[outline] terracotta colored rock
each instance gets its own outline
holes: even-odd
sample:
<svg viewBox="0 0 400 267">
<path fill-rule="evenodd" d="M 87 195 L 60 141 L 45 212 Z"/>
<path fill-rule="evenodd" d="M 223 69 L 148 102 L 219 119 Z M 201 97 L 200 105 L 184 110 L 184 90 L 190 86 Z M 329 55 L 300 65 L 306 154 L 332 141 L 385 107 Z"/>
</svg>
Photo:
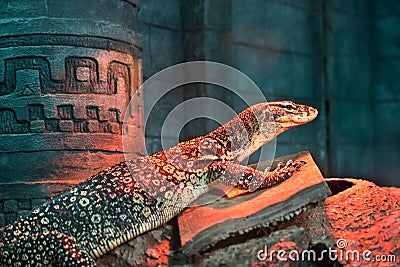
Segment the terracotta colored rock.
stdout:
<svg viewBox="0 0 400 267">
<path fill-rule="evenodd" d="M 277 258 L 277 251 L 285 251 L 288 258 L 290 251 L 297 251 L 300 253 L 308 248 L 310 240 L 309 237 L 303 228 L 289 227 L 286 229 L 277 231 L 267 236 L 260 238 L 250 239 L 244 243 L 232 245 L 228 247 L 211 252 L 205 255 L 202 259 L 198 259 L 198 263 L 204 264 L 206 266 L 269 266 L 282 266 L 285 262 L 280 262 Z M 293 254 L 290 256 L 294 258 L 297 256 Z"/>
<path fill-rule="evenodd" d="M 311 239 L 311 249 L 320 250 L 337 250 L 336 256 L 331 259 L 325 256 L 325 260 L 331 264 L 342 264 L 346 266 L 398 266 L 400 262 L 400 189 L 380 187 L 368 181 L 357 179 L 330 178 L 327 182 L 333 194 L 317 205 L 310 206 L 308 210 L 293 219 L 278 226 L 275 230 L 280 230 L 292 226 L 304 228 L 307 234 Z M 382 256 L 386 260 L 378 262 L 373 259 L 374 256 Z M 371 260 L 361 259 L 364 252 Z M 356 259 L 359 254 L 360 260 Z"/>
<path fill-rule="evenodd" d="M 298 172 L 293 173 L 292 177 L 281 183 L 271 188 L 259 190 L 250 194 L 238 196 L 231 199 L 221 198 L 209 204 L 202 206 L 194 206 L 189 208 L 178 217 L 179 229 L 181 241 L 184 253 L 188 255 L 198 253 L 237 232 L 242 233 L 247 232 L 254 228 L 258 228 L 285 220 L 289 220 L 297 213 L 301 212 L 303 207 L 321 200 L 330 195 L 330 190 L 326 184 L 325 180 L 311 156 L 308 152 L 301 152 L 296 154 L 280 158 L 274 160 L 273 167 L 279 163 L 288 161 L 289 159 L 302 161 L 306 163 Z M 199 220 L 199 218 L 208 218 L 204 220 Z M 202 202 L 201 197 L 198 201 Z"/>
<path fill-rule="evenodd" d="M 275 226 L 258 228 L 246 233 L 236 235 L 208 251 L 193 258 L 186 258 L 183 253 L 170 251 L 168 262 L 169 266 L 236 266 L 240 265 L 251 266 L 301 266 L 400 266 L 400 189 L 379 187 L 372 183 L 361 179 L 346 179 L 332 178 L 326 180 L 331 190 L 333 195 L 318 203 L 310 205 L 306 211 L 288 221 L 283 222 Z M 139 255 L 133 256 L 132 261 L 151 256 L 154 264 L 166 265 L 165 258 L 161 259 L 149 255 L 159 255 L 152 251 L 154 245 L 141 243 Z M 286 257 L 298 255 L 294 251 L 301 253 L 306 250 L 305 259 L 301 264 L 297 261 L 282 261 L 278 259 L 276 253 L 281 250 L 286 252 Z M 372 252 L 365 254 L 372 259 L 373 255 L 385 256 L 386 261 L 351 260 L 354 251 L 358 251 L 361 258 L 363 252 L 368 250 Z M 257 253 L 261 250 L 265 250 L 265 244 L 268 248 L 268 252 L 275 251 L 272 258 L 261 259 L 257 258 Z M 110 252 L 114 256 L 113 261 L 117 262 L 123 258 L 122 253 Z M 307 258 L 310 251 L 315 251 L 315 263 L 312 258 Z M 331 259 L 327 256 L 330 249 L 333 254 Z M 174 236 L 171 240 L 175 242 L 178 237 Z M 322 250 L 327 252 L 321 256 Z M 117 265 L 121 266 L 136 266 L 134 265 Z M 338 246 L 344 246 L 341 251 Z M 129 243 L 135 244 L 134 240 Z"/>
<path fill-rule="evenodd" d="M 112 251 L 104 255 L 99 259 L 97 261 L 98 267 L 122 267 L 145 266 L 168 266 L 168 257 L 171 252 L 170 243 L 172 231 L 172 227 L 167 225 L 167 226 L 146 233 L 118 247 Z"/>
<path fill-rule="evenodd" d="M 371 261 L 361 259 L 360 261 L 354 260 L 350 257 L 339 260 L 340 263 L 350 266 L 356 266 L 360 264 L 380 266 L 394 266 L 400 262 L 400 189 L 390 189 L 379 187 L 368 181 L 352 179 L 328 179 L 329 183 L 343 183 L 343 181 L 354 184 L 352 187 L 337 194 L 325 200 L 326 215 L 331 227 L 330 231 L 333 236 L 337 246 L 342 246 L 342 252 L 354 250 L 360 253 L 365 253 Z M 383 262 L 376 262 L 374 257 L 382 257 Z M 392 262 L 384 262 L 389 261 L 397 257 L 396 263 Z"/>
</svg>

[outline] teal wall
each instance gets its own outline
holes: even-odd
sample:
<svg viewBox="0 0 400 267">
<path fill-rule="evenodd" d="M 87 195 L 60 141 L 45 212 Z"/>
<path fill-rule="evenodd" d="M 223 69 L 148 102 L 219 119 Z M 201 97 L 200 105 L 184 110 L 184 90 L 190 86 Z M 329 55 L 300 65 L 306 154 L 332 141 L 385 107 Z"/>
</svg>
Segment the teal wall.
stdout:
<svg viewBox="0 0 400 267">
<path fill-rule="evenodd" d="M 371 88 L 372 93 L 371 98 L 373 105 L 373 113 L 371 131 L 373 134 L 373 163 L 371 167 L 371 177 L 376 177 L 377 181 L 387 184 L 396 185 L 400 185 L 400 110 L 400 33 L 399 29 L 400 21 L 400 2 L 395 0 L 389 0 L 381 1 L 375 0 L 373 8 L 373 29 L 371 60 L 372 71 L 371 76 L 372 83 Z"/>
<path fill-rule="evenodd" d="M 292 130 L 278 137 L 277 156 L 293 153 L 302 150 L 310 150 L 325 176 L 330 177 L 360 177 L 372 180 L 380 185 L 400 185 L 400 180 L 396 174 L 400 171 L 400 104 L 400 83 L 398 77 L 400 70 L 400 2 L 393 0 L 341 0 L 301 0 L 253 0 L 249 1 L 229 0 L 142 0 L 139 15 L 139 30 L 143 35 L 143 72 L 145 80 L 163 68 L 182 62 L 194 60 L 207 60 L 225 63 L 237 68 L 252 78 L 261 89 L 268 100 L 285 99 L 312 105 L 319 109 L 320 115 L 316 121 Z M 239 110 L 245 106 L 241 101 L 220 88 L 209 85 L 194 85 L 179 88 L 164 98 L 146 131 L 148 152 L 161 150 L 160 137 L 161 124 L 165 115 L 178 103 L 195 96 L 208 96 L 222 100 Z M 181 137 L 185 139 L 211 130 L 216 124 L 206 120 L 199 120 L 185 127 Z"/>
</svg>

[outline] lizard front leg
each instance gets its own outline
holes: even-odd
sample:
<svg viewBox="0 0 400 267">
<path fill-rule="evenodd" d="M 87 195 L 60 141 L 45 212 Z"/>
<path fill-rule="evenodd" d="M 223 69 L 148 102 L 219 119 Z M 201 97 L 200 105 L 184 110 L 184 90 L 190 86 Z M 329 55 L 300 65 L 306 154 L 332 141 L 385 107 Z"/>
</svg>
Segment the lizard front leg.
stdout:
<svg viewBox="0 0 400 267">
<path fill-rule="evenodd" d="M 307 164 L 303 161 L 294 161 L 290 160 L 285 163 L 279 163 L 277 167 L 272 171 L 268 169 L 264 172 L 259 171 L 252 168 L 248 166 L 244 166 L 236 163 L 228 162 L 224 174 L 221 178 L 222 182 L 227 185 L 235 187 L 227 193 L 229 198 L 249 192 L 253 192 L 257 189 L 268 188 L 280 183 L 289 178 L 304 165 Z"/>
</svg>

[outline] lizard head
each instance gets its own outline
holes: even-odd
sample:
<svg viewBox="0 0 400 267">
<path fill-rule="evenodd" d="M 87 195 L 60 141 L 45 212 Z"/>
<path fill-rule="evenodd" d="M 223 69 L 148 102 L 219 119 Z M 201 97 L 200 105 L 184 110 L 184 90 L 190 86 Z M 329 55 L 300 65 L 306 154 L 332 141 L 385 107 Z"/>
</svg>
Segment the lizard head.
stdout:
<svg viewBox="0 0 400 267">
<path fill-rule="evenodd" d="M 230 123 L 224 126 L 231 134 L 230 135 L 235 142 L 236 146 L 233 146 L 234 155 L 239 161 L 253 153 L 265 144 L 283 132 L 289 129 L 309 122 L 313 120 L 317 117 L 318 112 L 315 108 L 305 105 L 297 104 L 290 101 L 277 101 L 273 102 L 266 102 L 257 104 L 252 106 L 238 114 L 237 118 L 233 119 Z"/>
<path fill-rule="evenodd" d="M 257 118 L 258 124 L 258 129 L 255 129 L 251 139 L 251 146 L 254 151 L 281 133 L 289 129 L 309 122 L 315 119 L 318 113 L 316 109 L 307 105 L 297 104 L 290 101 L 276 101 L 274 102 L 267 102 L 254 105 L 250 107 L 250 108 Z"/>
<path fill-rule="evenodd" d="M 268 108 L 272 113 L 275 123 L 277 134 L 281 133 L 289 129 L 309 122 L 313 120 L 317 117 L 318 113 L 317 109 L 310 106 L 299 104 L 294 103 L 290 101 L 277 101 L 268 103 Z"/>
</svg>

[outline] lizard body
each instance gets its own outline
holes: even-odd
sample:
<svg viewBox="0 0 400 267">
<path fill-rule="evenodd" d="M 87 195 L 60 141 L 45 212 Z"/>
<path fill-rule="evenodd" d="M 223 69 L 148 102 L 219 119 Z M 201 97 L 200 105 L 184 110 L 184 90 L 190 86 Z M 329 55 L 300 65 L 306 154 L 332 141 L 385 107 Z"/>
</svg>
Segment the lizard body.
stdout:
<svg viewBox="0 0 400 267">
<path fill-rule="evenodd" d="M 292 173 L 301 167 L 302 163 L 289 161 L 285 164 L 280 164 L 276 170 L 264 173 L 239 164 L 243 160 L 277 135 L 295 126 L 309 122 L 317 116 L 317 110 L 309 106 L 296 104 L 288 101 L 280 101 L 268 103 L 261 103 L 250 107 L 239 114 L 229 122 L 209 134 L 179 144 L 166 150 L 118 164 L 95 175 L 70 190 L 52 198 L 15 222 L 0 231 L 0 262 L 7 266 L 96 266 L 95 259 L 123 243 L 145 232 L 164 224 L 179 213 L 192 201 L 207 191 L 207 184 L 217 180 L 240 189 L 252 191 L 259 187 L 264 188 L 272 186 L 290 177 Z M 275 128 L 271 126 L 275 120 Z"/>
</svg>

